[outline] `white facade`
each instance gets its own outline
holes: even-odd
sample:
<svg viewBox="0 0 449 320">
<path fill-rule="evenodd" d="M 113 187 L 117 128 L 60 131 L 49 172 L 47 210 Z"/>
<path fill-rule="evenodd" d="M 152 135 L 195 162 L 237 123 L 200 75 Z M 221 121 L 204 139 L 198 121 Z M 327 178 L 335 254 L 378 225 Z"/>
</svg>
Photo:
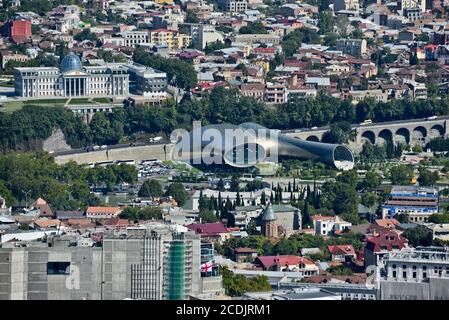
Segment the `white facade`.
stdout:
<svg viewBox="0 0 449 320">
<path fill-rule="evenodd" d="M 85 67 L 81 70 L 73 70 L 62 74 L 59 69 L 54 67 L 26 68 L 15 68 L 15 80 L 16 94 L 22 97 L 33 98 L 56 97 L 84 97 L 107 96 L 127 96 L 129 93 L 129 76 L 123 67 L 111 66 L 101 66 L 97 67 Z"/>
<path fill-rule="evenodd" d="M 198 32 L 198 46 L 202 49 L 206 48 L 207 44 L 209 43 L 213 43 L 217 41 L 219 41 L 223 42 L 224 40 L 223 35 L 218 32 L 217 32 L 213 26 L 207 25 L 200 25 Z"/>
<path fill-rule="evenodd" d="M 228 12 L 243 12 L 247 10 L 247 6 L 248 6 L 247 0 L 220 0 L 219 3 L 219 7 L 223 10 L 227 11 Z"/>
<path fill-rule="evenodd" d="M 138 45 L 144 45 L 149 43 L 149 36 L 147 31 L 127 31 L 120 33 L 120 34 L 124 40 L 124 45 L 128 47 L 134 47 Z"/>
</svg>

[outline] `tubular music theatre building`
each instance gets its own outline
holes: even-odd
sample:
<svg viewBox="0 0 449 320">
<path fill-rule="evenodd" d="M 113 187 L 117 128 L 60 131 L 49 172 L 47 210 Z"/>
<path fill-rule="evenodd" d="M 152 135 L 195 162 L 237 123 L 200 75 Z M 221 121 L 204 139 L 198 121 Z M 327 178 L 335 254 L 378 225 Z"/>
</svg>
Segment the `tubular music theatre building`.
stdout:
<svg viewBox="0 0 449 320">
<path fill-rule="evenodd" d="M 308 141 L 290 137 L 276 131 L 268 129 L 254 123 L 243 123 L 238 126 L 228 124 L 214 125 L 202 127 L 195 127 L 189 132 L 177 132 L 170 138 L 175 145 L 172 156 L 174 160 L 186 161 L 195 164 L 225 164 L 239 168 L 251 167 L 260 163 L 277 162 L 279 157 L 290 157 L 304 159 L 314 159 L 342 170 L 351 170 L 354 166 L 354 154 L 347 146 L 336 144 Z"/>
<path fill-rule="evenodd" d="M 82 66 L 80 59 L 76 54 L 71 53 L 64 57 L 59 68 L 53 67 L 21 68 L 15 68 L 15 85 L 16 95 L 23 97 L 35 98 L 56 97 L 68 97 L 125 96 L 129 95 L 129 75 L 125 67 L 118 65 L 92 66 Z"/>
</svg>

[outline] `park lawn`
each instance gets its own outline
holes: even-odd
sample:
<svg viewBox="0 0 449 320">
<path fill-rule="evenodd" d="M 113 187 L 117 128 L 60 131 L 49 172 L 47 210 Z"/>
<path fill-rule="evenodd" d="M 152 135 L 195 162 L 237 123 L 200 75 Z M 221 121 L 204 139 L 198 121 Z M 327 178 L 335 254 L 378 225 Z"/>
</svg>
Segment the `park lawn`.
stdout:
<svg viewBox="0 0 449 320">
<path fill-rule="evenodd" d="M 14 87 L 15 85 L 14 83 L 2 82 L 1 84 L 0 82 L 0 86 L 3 87 Z"/>
<path fill-rule="evenodd" d="M 112 102 L 112 99 L 107 97 L 101 97 L 97 98 L 93 98 L 92 101 L 99 103 L 108 103 Z"/>
<path fill-rule="evenodd" d="M 59 102 L 55 102 L 51 103 L 47 102 L 42 103 L 40 100 L 33 100 L 31 101 L 10 101 L 6 103 L 5 103 L 4 107 L 0 108 L 0 112 L 2 112 L 11 113 L 22 109 L 24 105 L 30 105 L 48 107 L 63 107 L 64 103 Z M 60 101 L 60 99 L 55 99 L 55 101 Z"/>
<path fill-rule="evenodd" d="M 19 101 L 11 101 L 4 104 L 4 107 L 0 108 L 1 113 L 2 112 L 9 113 L 20 110 L 23 106 L 23 102 Z"/>
<path fill-rule="evenodd" d="M 69 102 L 70 105 L 83 104 L 93 104 L 95 103 L 91 101 L 87 98 L 72 98 Z"/>
<path fill-rule="evenodd" d="M 38 99 L 34 100 L 28 100 L 24 101 L 23 100 L 24 104 L 31 105 L 35 105 L 52 104 L 56 104 L 54 105 L 60 104 L 64 105 L 67 101 L 67 99 Z"/>
</svg>

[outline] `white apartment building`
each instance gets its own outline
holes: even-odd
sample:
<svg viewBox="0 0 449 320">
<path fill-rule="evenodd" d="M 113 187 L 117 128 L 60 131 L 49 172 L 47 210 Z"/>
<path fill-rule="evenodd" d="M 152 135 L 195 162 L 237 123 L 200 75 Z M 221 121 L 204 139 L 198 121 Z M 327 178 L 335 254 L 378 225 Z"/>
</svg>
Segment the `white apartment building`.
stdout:
<svg viewBox="0 0 449 320">
<path fill-rule="evenodd" d="M 134 31 L 127 31 L 120 33 L 121 37 L 124 39 L 124 45 L 128 47 L 134 47 L 137 45 L 144 45 L 149 43 L 149 36 L 148 31 L 138 31 L 132 30 Z"/>
<path fill-rule="evenodd" d="M 218 4 L 219 8 L 225 11 L 230 12 L 236 13 L 237 12 L 243 12 L 247 10 L 248 4 L 247 0 L 219 0 Z"/>
<path fill-rule="evenodd" d="M 209 25 L 200 25 L 199 28 L 197 36 L 197 44 L 198 48 L 202 49 L 206 48 L 207 44 L 209 43 L 213 43 L 217 41 L 219 41 L 223 42 L 224 38 L 222 34 L 216 31 L 214 27 Z"/>
<path fill-rule="evenodd" d="M 324 216 L 316 215 L 311 217 L 314 225 L 315 235 L 327 236 L 337 232 L 343 231 L 353 225 L 348 222 L 342 220 L 337 216 Z"/>
</svg>

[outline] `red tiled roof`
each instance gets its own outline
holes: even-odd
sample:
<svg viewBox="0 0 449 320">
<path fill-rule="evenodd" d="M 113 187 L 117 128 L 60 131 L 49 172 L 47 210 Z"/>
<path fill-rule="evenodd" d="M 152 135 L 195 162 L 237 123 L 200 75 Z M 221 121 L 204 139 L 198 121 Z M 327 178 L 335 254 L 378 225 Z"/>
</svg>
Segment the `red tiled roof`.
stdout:
<svg viewBox="0 0 449 320">
<path fill-rule="evenodd" d="M 118 207 L 95 207 L 91 206 L 93 207 L 89 207 L 86 209 L 86 213 L 91 214 L 107 214 L 112 215 L 116 214 L 122 210 Z"/>
<path fill-rule="evenodd" d="M 307 264 L 307 265 L 314 264 L 313 262 L 303 257 L 298 256 L 294 255 L 281 255 L 279 256 L 260 256 L 256 258 L 256 263 L 260 264 L 263 268 L 268 268 L 279 265 L 280 266 L 294 265 Z"/>
<path fill-rule="evenodd" d="M 41 228 L 55 227 L 60 225 L 61 223 L 61 221 L 57 219 L 39 219 L 35 221 L 34 220 L 34 224 L 40 227 Z"/>
<path fill-rule="evenodd" d="M 376 219 L 375 222 L 377 225 L 386 228 L 391 229 L 395 229 L 396 227 L 399 223 L 396 219 Z"/>
<path fill-rule="evenodd" d="M 331 245 L 327 247 L 329 248 L 328 249 L 331 254 L 338 254 L 355 255 L 356 253 L 354 247 L 351 245 Z"/>
<path fill-rule="evenodd" d="M 401 236 L 394 231 L 390 230 L 382 229 L 377 234 L 373 236 L 368 238 L 366 244 L 366 249 L 374 252 L 387 251 L 392 251 L 396 247 L 397 249 L 401 249 L 405 247 L 408 242 L 407 239 Z"/>
<path fill-rule="evenodd" d="M 196 234 L 200 234 L 208 236 L 213 236 L 218 235 L 222 233 L 227 233 L 227 229 L 223 224 L 219 222 L 220 223 L 212 223 L 196 224 L 192 224 L 185 226 L 191 230 L 193 230 Z"/>
<path fill-rule="evenodd" d="M 270 53 L 274 54 L 276 50 L 274 47 L 268 48 L 261 48 L 257 47 L 259 48 L 255 48 L 253 51 L 257 53 Z"/>
</svg>

